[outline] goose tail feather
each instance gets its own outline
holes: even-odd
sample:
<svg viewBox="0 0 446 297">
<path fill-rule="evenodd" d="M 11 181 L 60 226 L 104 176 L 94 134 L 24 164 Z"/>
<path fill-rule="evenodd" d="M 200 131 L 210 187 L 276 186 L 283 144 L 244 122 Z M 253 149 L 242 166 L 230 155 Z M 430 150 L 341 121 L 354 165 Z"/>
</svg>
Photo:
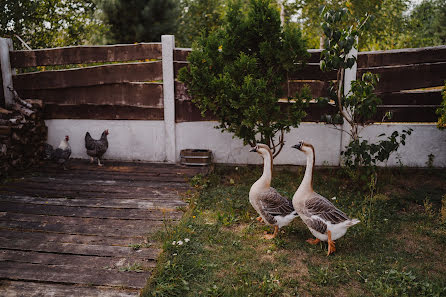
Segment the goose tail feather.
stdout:
<svg viewBox="0 0 446 297">
<path fill-rule="evenodd" d="M 353 219 L 349 221 L 347 225 L 349 227 L 357 224 L 360 223 L 360 220 L 356 219 Z"/>
</svg>

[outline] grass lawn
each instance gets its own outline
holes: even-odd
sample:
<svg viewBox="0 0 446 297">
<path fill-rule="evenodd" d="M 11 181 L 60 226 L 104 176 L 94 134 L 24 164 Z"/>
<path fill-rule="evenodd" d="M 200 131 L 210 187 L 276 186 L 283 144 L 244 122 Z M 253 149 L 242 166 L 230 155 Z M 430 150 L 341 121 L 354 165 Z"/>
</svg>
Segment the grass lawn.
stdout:
<svg viewBox="0 0 446 297">
<path fill-rule="evenodd" d="M 196 176 L 191 181 L 197 190 L 186 195 L 190 205 L 180 223 L 175 226 L 167 224 L 164 231 L 157 234 L 155 238 L 161 242 L 164 249 L 153 276 L 143 291 L 143 296 L 446 296 L 446 170 L 397 168 L 379 170 L 376 188 L 366 182 L 352 181 L 343 169 L 317 168 L 314 173 L 314 190 L 328 198 L 336 197 L 331 201 L 351 217 L 360 219 L 361 223 L 349 229 L 344 237 L 336 241 L 337 252 L 327 257 L 327 243 L 312 246 L 304 241 L 312 235 L 298 218 L 282 230 L 278 238 L 271 240 L 263 239 L 264 231 L 272 232 L 272 228 L 256 221 L 257 215 L 247 199 L 250 186 L 260 177 L 262 168 L 258 166 L 236 167 L 217 166 L 213 173 L 206 177 Z M 285 196 L 291 199 L 303 176 L 304 167 L 296 167 L 287 169 L 275 167 L 272 185 Z"/>
</svg>

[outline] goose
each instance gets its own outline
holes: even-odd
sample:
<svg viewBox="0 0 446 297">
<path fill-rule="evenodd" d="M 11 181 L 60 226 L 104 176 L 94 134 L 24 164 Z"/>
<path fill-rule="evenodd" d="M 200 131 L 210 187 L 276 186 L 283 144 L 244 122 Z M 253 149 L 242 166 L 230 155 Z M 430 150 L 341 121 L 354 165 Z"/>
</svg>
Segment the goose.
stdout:
<svg viewBox="0 0 446 297">
<path fill-rule="evenodd" d="M 264 144 L 258 144 L 249 151 L 252 152 L 256 152 L 263 157 L 264 164 L 262 176 L 251 186 L 249 194 L 249 201 L 260 216 L 256 219 L 260 222 L 263 221 L 270 225 L 274 226 L 274 234 L 265 234 L 265 239 L 272 239 L 276 237 L 280 228 L 289 224 L 297 215 L 297 214 L 293 207 L 292 202 L 278 193 L 277 190 L 271 187 L 272 169 L 272 154 L 270 148 Z"/>
<path fill-rule="evenodd" d="M 294 208 L 297 212 L 302 220 L 307 226 L 316 239 L 308 239 L 307 242 L 314 245 L 322 241 L 328 241 L 328 251 L 327 256 L 336 251 L 335 244 L 335 240 L 345 235 L 348 228 L 361 222 L 356 219 L 351 219 L 343 212 L 333 205 L 330 201 L 313 190 L 313 170 L 315 159 L 314 147 L 310 144 L 302 141 L 291 147 L 297 149 L 306 154 L 306 168 L 303 180 L 294 195 L 292 201 Z"/>
</svg>

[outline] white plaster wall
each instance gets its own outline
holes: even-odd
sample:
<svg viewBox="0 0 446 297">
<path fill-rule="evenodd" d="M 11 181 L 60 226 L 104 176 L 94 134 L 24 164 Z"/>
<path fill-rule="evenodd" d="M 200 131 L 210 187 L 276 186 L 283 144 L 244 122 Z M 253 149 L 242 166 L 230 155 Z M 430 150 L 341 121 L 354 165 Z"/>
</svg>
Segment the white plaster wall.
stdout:
<svg viewBox="0 0 446 297">
<path fill-rule="evenodd" d="M 144 121 L 122 120 L 45 120 L 48 127 L 48 143 L 57 147 L 66 134 L 70 136 L 70 145 L 72 149 L 72 158 L 89 158 L 86 153 L 84 140 L 85 134 L 88 130 L 94 139 L 99 139 L 102 133 L 105 129 L 109 129 L 108 141 L 110 146 L 104 156 L 105 159 L 131 160 L 140 160 L 156 162 L 161 162 L 166 160 L 165 147 L 165 129 L 163 121 Z"/>
<path fill-rule="evenodd" d="M 181 149 L 195 148 L 196 149 L 209 149 L 213 152 L 214 162 L 219 163 L 242 164 L 261 164 L 262 160 L 260 155 L 250 152 L 250 145 L 243 146 L 243 141 L 237 138 L 233 138 L 232 134 L 219 132 L 221 131 L 214 128 L 218 122 L 187 122 L 176 124 L 177 148 L 177 156 Z M 339 165 L 340 132 L 323 124 L 311 123 L 302 123 L 298 129 L 293 129 L 285 135 L 285 145 L 282 151 L 274 161 L 275 164 L 288 164 L 305 165 L 305 155 L 295 149 L 290 147 L 302 140 L 312 143 L 316 150 L 316 165 Z"/>
<path fill-rule="evenodd" d="M 446 167 L 446 131 L 442 131 L 436 128 L 436 125 L 430 124 L 420 124 L 396 123 L 394 124 L 377 124 L 366 127 L 360 134 L 364 139 L 371 140 L 375 142 L 388 137 L 382 137 L 378 138 L 377 136 L 384 132 L 389 137 L 394 130 L 400 133 L 402 130 L 412 128 L 413 130 L 412 134 L 406 137 L 406 145 L 399 148 L 397 152 L 392 154 L 388 161 L 386 166 L 400 166 L 400 165 L 412 167 L 427 167 L 428 154 L 433 154 L 434 158 L 433 167 Z M 385 166 L 386 164 L 382 164 L 380 165 Z"/>
<path fill-rule="evenodd" d="M 103 130 L 109 129 L 109 147 L 104 159 L 137 160 L 155 162 L 168 162 L 166 152 L 165 125 L 163 121 L 97 120 L 47 120 L 48 132 L 48 143 L 57 147 L 65 135 L 69 135 L 73 158 L 87 158 L 84 145 L 84 137 L 87 130 L 95 139 L 99 138 Z M 413 128 L 412 135 L 408 136 L 405 146 L 401 146 L 398 152 L 393 154 L 387 163 L 381 166 L 398 166 L 425 167 L 429 154 L 434 154 L 434 167 L 446 167 L 446 131 L 441 131 L 431 124 L 379 124 L 366 127 L 360 135 L 365 139 L 376 141 L 379 134 L 384 133 L 389 136 L 396 129 L 399 133 L 404 129 Z M 214 162 L 232 164 L 261 164 L 261 157 L 256 154 L 249 152 L 249 145 L 245 146 L 241 140 L 233 137 L 228 133 L 223 133 L 214 128 L 218 122 L 196 122 L 177 123 L 175 127 L 176 145 L 176 157 L 178 162 L 181 149 L 193 148 L 213 150 Z M 285 146 L 273 163 L 278 164 L 305 165 L 305 155 L 290 147 L 301 140 L 311 143 L 316 149 L 316 165 L 339 165 L 340 157 L 340 131 L 333 128 L 329 125 L 314 123 L 302 123 L 297 129 L 293 129 L 285 135 Z"/>
<path fill-rule="evenodd" d="M 446 131 L 439 131 L 434 124 L 397 124 L 379 124 L 366 127 L 361 134 L 364 139 L 376 141 L 379 134 L 384 133 L 388 136 L 395 130 L 400 133 L 404 129 L 412 128 L 414 131 L 407 137 L 405 146 L 400 146 L 398 152 L 392 154 L 387 164 L 378 164 L 382 166 L 395 166 L 426 167 L 429 153 L 435 155 L 433 166 L 438 167 L 446 167 Z M 177 156 L 181 149 L 189 148 L 208 149 L 212 150 L 215 163 L 245 164 L 258 164 L 262 162 L 259 156 L 249 152 L 249 145 L 245 146 L 240 139 L 234 138 L 228 133 L 221 133 L 220 130 L 214 128 L 218 122 L 189 122 L 176 124 L 177 148 Z M 275 164 L 305 165 L 305 156 L 290 146 L 301 140 L 311 143 L 315 147 L 316 155 L 316 165 L 339 165 L 340 159 L 340 147 L 341 143 L 340 132 L 329 125 L 314 123 L 302 123 L 297 129 L 293 129 L 285 135 L 285 145 L 282 151 L 274 161 Z"/>
</svg>

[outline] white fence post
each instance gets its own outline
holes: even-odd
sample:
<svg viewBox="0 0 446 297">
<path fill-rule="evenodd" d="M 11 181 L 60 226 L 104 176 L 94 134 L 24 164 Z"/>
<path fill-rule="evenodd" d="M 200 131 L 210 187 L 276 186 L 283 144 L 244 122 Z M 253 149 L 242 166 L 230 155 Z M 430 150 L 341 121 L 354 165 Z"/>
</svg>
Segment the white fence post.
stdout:
<svg viewBox="0 0 446 297">
<path fill-rule="evenodd" d="M 352 81 L 356 80 L 357 70 L 357 62 L 351 67 L 353 68 L 345 69 L 344 76 L 344 96 L 347 96 L 351 89 L 351 85 Z M 350 141 L 350 135 L 344 131 L 349 131 L 351 128 L 350 124 L 344 119 L 342 126 L 342 129 L 340 143 L 340 153 L 343 151 Z M 358 51 L 354 46 L 350 51 L 347 57 L 356 57 L 356 59 L 358 55 Z M 339 165 L 341 165 L 341 155 L 339 153 Z M 356 40 L 356 44 L 357 42 L 359 40 Z"/>
<path fill-rule="evenodd" d="M 164 110 L 165 141 L 166 160 L 171 163 L 175 163 L 177 161 L 176 146 L 175 115 L 174 80 L 173 51 L 174 53 L 175 40 L 173 35 L 162 35 L 161 39 L 162 43 L 162 59 L 163 81 Z"/>
<path fill-rule="evenodd" d="M 12 44 L 12 40 L 8 38 L 0 38 L 0 60 L 2 77 L 3 85 L 3 90 L 5 101 L 6 108 L 13 104 L 13 94 L 9 88 L 13 89 L 12 76 L 12 72 L 10 62 L 10 57 L 9 53 L 13 48 Z"/>
</svg>

